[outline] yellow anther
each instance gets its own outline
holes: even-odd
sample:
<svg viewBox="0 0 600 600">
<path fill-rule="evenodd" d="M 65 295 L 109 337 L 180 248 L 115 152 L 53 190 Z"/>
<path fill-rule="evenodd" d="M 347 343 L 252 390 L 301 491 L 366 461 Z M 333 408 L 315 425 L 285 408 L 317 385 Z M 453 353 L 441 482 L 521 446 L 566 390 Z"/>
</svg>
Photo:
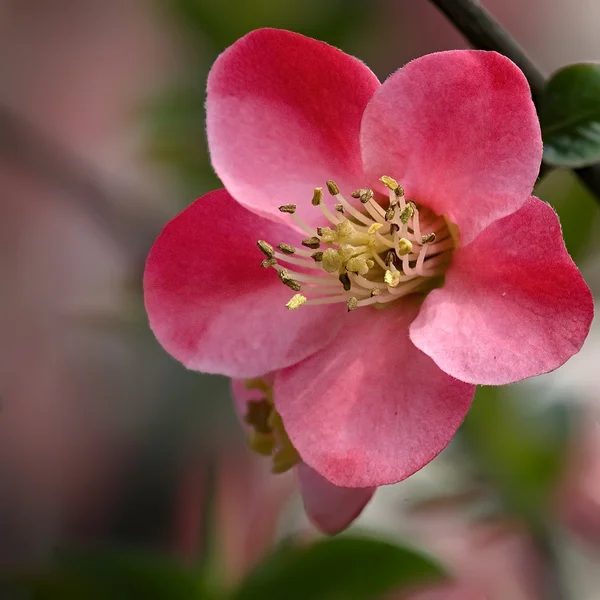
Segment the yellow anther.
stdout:
<svg viewBox="0 0 600 600">
<path fill-rule="evenodd" d="M 294 310 L 298 308 L 302 305 L 307 302 L 307 298 L 303 295 L 298 293 L 293 296 L 286 304 L 286 308 L 290 310 Z"/>
<path fill-rule="evenodd" d="M 399 187 L 399 185 L 397 181 L 391 177 L 385 175 L 379 178 L 379 180 L 387 187 L 391 190 L 396 191 Z"/>
<path fill-rule="evenodd" d="M 282 243 L 280 243 L 277 247 L 279 250 L 285 254 L 291 255 L 295 253 L 296 249 L 292 246 L 288 244 Z"/>
<path fill-rule="evenodd" d="M 380 288 L 373 288 L 370 293 L 370 296 L 373 297 L 381 294 L 381 292 Z"/>
<path fill-rule="evenodd" d="M 312 201 L 311 201 L 313 206 L 319 206 L 321 203 L 323 196 L 323 192 L 322 187 L 318 187 L 314 189 L 314 191 Z"/>
<path fill-rule="evenodd" d="M 274 248 L 270 244 L 263 240 L 258 240 L 257 245 L 261 252 L 268 258 L 273 258 L 274 254 Z"/>
<path fill-rule="evenodd" d="M 424 236 L 422 236 L 422 244 L 425 244 L 434 242 L 436 238 L 436 234 L 432 232 Z"/>
<path fill-rule="evenodd" d="M 345 291 L 349 291 L 351 288 L 351 281 L 347 273 L 343 273 L 339 275 L 339 280 L 342 284 Z"/>
<path fill-rule="evenodd" d="M 358 302 L 357 298 L 355 297 L 350 297 L 347 302 L 347 308 L 348 312 L 349 312 L 357 308 Z"/>
<path fill-rule="evenodd" d="M 368 268 L 370 269 L 374 267 L 375 263 L 374 260 L 370 259 L 367 259 L 366 263 Z"/>
<path fill-rule="evenodd" d="M 331 180 L 326 181 L 326 185 L 330 194 L 334 196 L 335 196 L 341 193 L 340 192 L 339 188 L 335 182 Z"/>
<path fill-rule="evenodd" d="M 373 234 L 384 226 L 383 225 L 382 223 L 376 223 L 378 222 L 371 224 L 368 229 L 368 233 L 371 234 Z"/>
<path fill-rule="evenodd" d="M 314 237 L 307 238 L 303 240 L 301 242 L 303 246 L 313 249 L 318 249 L 320 246 L 320 241 L 318 237 L 312 236 Z"/>
<path fill-rule="evenodd" d="M 397 287 L 400 282 L 400 272 L 394 269 L 395 270 L 386 270 L 384 277 L 384 282 L 389 286 L 393 288 Z"/>
<path fill-rule="evenodd" d="M 342 264 L 342 260 L 340 256 L 339 252 L 333 249 L 328 249 L 322 253 L 321 260 L 322 265 L 324 270 L 329 273 L 335 273 L 341 268 Z"/>
<path fill-rule="evenodd" d="M 407 255 L 407 254 L 411 253 L 413 249 L 413 245 L 411 241 L 405 238 L 401 238 L 398 243 L 398 254 L 401 256 Z"/>
<path fill-rule="evenodd" d="M 293 214 L 296 212 L 296 205 L 294 204 L 287 204 L 279 207 L 279 211 L 282 212 L 286 213 Z"/>
</svg>

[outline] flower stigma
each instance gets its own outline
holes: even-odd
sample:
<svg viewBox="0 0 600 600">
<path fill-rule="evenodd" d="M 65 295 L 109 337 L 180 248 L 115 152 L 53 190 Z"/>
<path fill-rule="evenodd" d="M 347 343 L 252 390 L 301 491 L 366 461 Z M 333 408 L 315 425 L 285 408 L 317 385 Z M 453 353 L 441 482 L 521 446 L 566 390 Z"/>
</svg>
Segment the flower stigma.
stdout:
<svg viewBox="0 0 600 600">
<path fill-rule="evenodd" d="M 305 305 L 344 303 L 349 311 L 368 305 L 384 305 L 414 293 L 425 293 L 441 285 L 457 241 L 455 226 L 444 218 L 406 198 L 402 187 L 394 178 L 383 176 L 379 179 L 388 189 L 387 208 L 376 199 L 373 189 L 359 188 L 350 195 L 361 202 L 362 211 L 345 199 L 335 181 L 327 181 L 327 191 L 337 200 L 334 212 L 324 202 L 322 187 L 315 188 L 311 204 L 320 209 L 329 226 L 312 228 L 296 215 L 296 204 L 282 205 L 278 210 L 288 214 L 307 235 L 298 248 L 282 241 L 276 247 L 261 239 L 256 243 L 265 257 L 261 266 L 277 270 L 281 282 L 296 292 L 285 306 L 291 311 Z"/>
<path fill-rule="evenodd" d="M 248 402 L 244 422 L 252 428 L 249 437 L 249 444 L 252 450 L 262 455 L 272 457 L 272 473 L 282 473 L 290 469 L 301 461 L 299 454 L 291 442 L 285 430 L 281 417 L 274 406 L 272 387 L 262 378 L 244 380 L 245 387 L 250 390 L 259 390 L 264 394 L 264 398 Z"/>
</svg>

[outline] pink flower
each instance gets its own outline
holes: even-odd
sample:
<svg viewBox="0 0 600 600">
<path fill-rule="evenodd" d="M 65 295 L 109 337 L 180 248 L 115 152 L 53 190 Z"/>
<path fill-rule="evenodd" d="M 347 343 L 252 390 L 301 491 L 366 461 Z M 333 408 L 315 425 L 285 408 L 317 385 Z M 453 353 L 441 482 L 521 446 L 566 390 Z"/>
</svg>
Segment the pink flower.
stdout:
<svg viewBox="0 0 600 600">
<path fill-rule="evenodd" d="M 406 65 L 381 84 L 362 62 L 326 44 L 286 31 L 266 29 L 252 32 L 225 51 L 215 62 L 208 79 L 207 132 L 213 167 L 227 188 L 207 193 L 168 224 L 149 253 L 144 280 L 146 305 L 152 329 L 165 349 L 190 369 L 248 379 L 275 372 L 273 402 L 291 443 L 303 462 L 335 486 L 369 488 L 402 480 L 431 460 L 446 446 L 467 413 L 476 384 L 505 384 L 555 369 L 581 348 L 593 314 L 592 295 L 564 247 L 557 217 L 549 206 L 530 195 L 539 169 L 542 148 L 539 125 L 525 77 L 511 61 L 494 52 L 454 51 L 427 55 Z M 333 202 L 317 187 L 326 181 Z M 265 255 L 260 268 L 256 241 Z"/>
</svg>

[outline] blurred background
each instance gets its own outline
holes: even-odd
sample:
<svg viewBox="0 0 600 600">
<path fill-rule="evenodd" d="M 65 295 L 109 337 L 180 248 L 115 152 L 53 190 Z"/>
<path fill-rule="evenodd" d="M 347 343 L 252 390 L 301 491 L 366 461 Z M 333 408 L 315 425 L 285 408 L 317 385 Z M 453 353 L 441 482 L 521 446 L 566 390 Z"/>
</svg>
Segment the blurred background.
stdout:
<svg viewBox="0 0 600 600">
<path fill-rule="evenodd" d="M 317 537 L 303 513 L 292 475 L 269 477 L 267 465 L 249 453 L 230 401 L 228 380 L 187 372 L 160 348 L 149 330 L 143 307 L 141 280 L 146 253 L 164 224 L 194 199 L 219 185 L 209 165 L 204 129 L 204 97 L 207 72 L 219 52 L 247 32 L 265 25 L 290 29 L 330 42 L 365 61 L 382 80 L 410 59 L 437 50 L 466 47 L 464 40 L 425 0 L 0 0 L 0 497 L 0 573 L 26 572 L 51 565 L 57 548 L 150 550 L 183 564 L 204 565 L 224 586 L 234 585 L 261 556 L 286 536 Z M 548 535 L 538 536 L 539 517 L 550 515 L 553 559 L 573 599 L 600 600 L 600 580 L 596 566 L 600 541 L 600 327 L 596 326 L 582 352 L 556 373 L 504 389 L 481 389 L 457 439 L 438 459 L 409 481 L 381 490 L 354 527 L 386 539 L 408 540 L 436 556 L 458 579 L 494 600 L 542 599 Z M 571 62 L 600 59 L 600 3 L 594 0 L 488 0 L 484 2 L 547 73 Z M 600 292 L 598 203 L 568 172 L 554 172 L 541 181 L 536 192 L 559 211 L 567 244 L 595 293 Z"/>
</svg>

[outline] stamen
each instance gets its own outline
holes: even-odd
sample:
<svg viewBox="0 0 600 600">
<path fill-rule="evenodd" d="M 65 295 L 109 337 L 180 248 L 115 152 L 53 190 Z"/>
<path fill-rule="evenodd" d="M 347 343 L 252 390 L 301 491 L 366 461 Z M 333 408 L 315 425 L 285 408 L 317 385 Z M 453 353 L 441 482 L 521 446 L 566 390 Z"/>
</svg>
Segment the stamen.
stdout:
<svg viewBox="0 0 600 600">
<path fill-rule="evenodd" d="M 282 212 L 290 214 L 295 214 L 297 206 L 294 204 L 287 204 L 279 207 L 280 212 Z"/>
<path fill-rule="evenodd" d="M 286 308 L 289 310 L 294 310 L 298 308 L 307 302 L 307 298 L 303 295 L 298 293 L 293 296 L 286 304 Z"/>
<path fill-rule="evenodd" d="M 257 243 L 258 248 L 259 248 L 264 255 L 268 258 L 272 258 L 274 255 L 274 248 L 264 240 L 258 240 Z"/>
<path fill-rule="evenodd" d="M 287 254 L 291 255 L 295 253 L 296 249 L 292 246 L 288 244 L 282 243 L 280 243 L 277 247 L 279 250 L 285 254 Z"/>
<path fill-rule="evenodd" d="M 266 268 L 273 266 L 277 264 L 277 262 L 275 258 L 271 257 L 272 258 L 265 258 L 261 263 L 261 267 Z"/>
<path fill-rule="evenodd" d="M 324 254 L 324 252 L 320 251 L 319 251 L 312 254 L 311 257 L 315 262 L 322 262 Z"/>
<path fill-rule="evenodd" d="M 339 281 L 342 283 L 344 291 L 350 291 L 351 287 L 352 287 L 350 278 L 348 274 L 347 273 L 343 273 L 339 275 Z"/>
<path fill-rule="evenodd" d="M 318 206 L 321 204 L 323 196 L 323 192 L 322 187 L 318 187 L 314 189 L 314 191 L 312 201 L 311 201 L 313 206 Z"/>
<path fill-rule="evenodd" d="M 326 183 L 329 192 L 332 196 L 336 196 L 340 194 L 340 192 L 339 188 L 335 182 L 329 179 Z"/>
<path fill-rule="evenodd" d="M 282 282 L 283 283 L 290 288 L 295 291 L 300 291 L 301 287 L 300 283 L 296 280 L 292 279 L 287 269 L 282 268 L 279 272 L 279 277 Z"/>
<path fill-rule="evenodd" d="M 347 302 L 347 308 L 348 312 L 349 312 L 357 308 L 358 304 L 358 299 L 355 297 L 350 297 Z"/>
<path fill-rule="evenodd" d="M 318 237 L 312 236 L 314 237 L 304 239 L 301 243 L 302 245 L 312 249 L 318 249 L 320 246 L 320 241 Z"/>
</svg>

